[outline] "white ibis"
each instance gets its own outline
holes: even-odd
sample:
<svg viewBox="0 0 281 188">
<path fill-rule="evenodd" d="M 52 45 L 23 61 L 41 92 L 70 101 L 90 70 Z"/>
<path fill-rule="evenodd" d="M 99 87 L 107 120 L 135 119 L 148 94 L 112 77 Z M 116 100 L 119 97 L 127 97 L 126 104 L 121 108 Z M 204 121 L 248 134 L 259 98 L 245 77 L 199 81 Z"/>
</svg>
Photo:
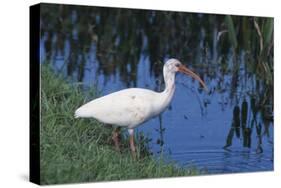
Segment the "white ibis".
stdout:
<svg viewBox="0 0 281 188">
<path fill-rule="evenodd" d="M 118 91 L 99 98 L 93 100 L 83 105 L 75 111 L 75 117 L 94 118 L 101 122 L 105 124 L 109 124 L 114 125 L 118 127 L 113 132 L 113 139 L 117 150 L 119 150 L 119 141 L 118 136 L 120 127 L 124 127 L 128 128 L 130 139 L 130 146 L 134 159 L 136 155 L 136 151 L 134 143 L 134 128 L 140 125 L 146 121 L 160 114 L 167 108 L 171 101 L 174 94 L 175 88 L 175 75 L 177 72 L 181 72 L 192 77 L 200 82 L 205 89 L 207 90 L 205 83 L 201 80 L 199 76 L 181 64 L 181 62 L 176 59 L 169 59 L 165 64 L 163 68 L 164 79 L 165 83 L 165 90 L 162 92 L 157 92 L 146 89 L 136 88 L 131 88 Z"/>
</svg>

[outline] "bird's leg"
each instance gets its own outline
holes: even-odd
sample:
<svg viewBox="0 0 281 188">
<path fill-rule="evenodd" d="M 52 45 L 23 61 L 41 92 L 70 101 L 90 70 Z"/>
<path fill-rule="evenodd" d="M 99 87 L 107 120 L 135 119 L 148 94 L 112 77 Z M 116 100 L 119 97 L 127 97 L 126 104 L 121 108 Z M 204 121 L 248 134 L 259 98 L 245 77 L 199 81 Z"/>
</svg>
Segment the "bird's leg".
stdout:
<svg viewBox="0 0 281 188">
<path fill-rule="evenodd" d="M 120 151 L 120 146 L 119 137 L 120 131 L 120 127 L 118 127 L 114 129 L 112 137 L 113 140 L 115 145 L 115 149 L 118 151 Z"/>
<path fill-rule="evenodd" d="M 132 129 L 128 129 L 129 134 L 130 138 L 130 148 L 132 153 L 133 159 L 136 159 L 136 150 L 134 142 L 134 130 Z"/>
</svg>

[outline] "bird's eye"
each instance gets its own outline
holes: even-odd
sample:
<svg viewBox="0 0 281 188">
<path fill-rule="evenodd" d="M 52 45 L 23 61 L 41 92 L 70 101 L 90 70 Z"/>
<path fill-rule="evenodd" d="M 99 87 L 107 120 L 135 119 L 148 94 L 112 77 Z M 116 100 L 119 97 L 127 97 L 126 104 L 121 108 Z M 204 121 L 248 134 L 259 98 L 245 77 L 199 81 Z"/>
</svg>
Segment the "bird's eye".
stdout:
<svg viewBox="0 0 281 188">
<path fill-rule="evenodd" d="M 181 64 L 176 64 L 176 67 L 179 67 L 180 65 Z"/>
</svg>

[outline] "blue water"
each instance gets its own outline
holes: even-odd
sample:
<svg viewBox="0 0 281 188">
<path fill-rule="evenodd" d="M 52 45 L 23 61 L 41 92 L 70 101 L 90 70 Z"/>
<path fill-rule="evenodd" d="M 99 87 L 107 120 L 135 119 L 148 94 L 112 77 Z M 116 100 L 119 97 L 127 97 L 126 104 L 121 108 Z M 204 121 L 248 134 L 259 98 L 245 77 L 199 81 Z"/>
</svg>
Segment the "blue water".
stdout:
<svg viewBox="0 0 281 188">
<path fill-rule="evenodd" d="M 241 106 L 242 100 L 247 101 L 250 105 L 250 97 L 246 94 L 254 88 L 255 82 L 247 82 L 238 86 L 236 93 L 232 94 L 235 97 L 230 97 L 231 93 L 231 88 L 226 86 L 231 85 L 231 75 L 221 75 L 218 70 L 212 79 L 207 77 L 205 79 L 206 84 L 213 93 L 206 93 L 199 88 L 199 84 L 190 78 L 181 75 L 177 75 L 176 82 L 176 92 L 169 108 L 160 116 L 150 120 L 137 128 L 136 132 L 142 132 L 153 140 L 148 144 L 155 157 L 164 155 L 167 160 L 174 161 L 182 166 L 191 167 L 195 167 L 205 173 L 221 173 L 261 171 L 273 169 L 273 125 L 271 121 L 267 123 L 269 128 L 267 135 L 263 125 L 261 140 L 262 153 L 258 148 L 259 138 L 255 128 L 252 129 L 251 144 L 251 148 L 243 147 L 243 139 L 241 135 L 239 139 L 234 135 L 232 141 L 232 145 L 224 149 L 227 137 L 231 127 L 233 116 L 233 109 L 235 105 Z M 95 54 L 95 45 L 92 45 L 87 61 L 84 74 L 83 84 L 88 86 L 93 85 L 97 86 L 100 95 L 105 95 L 126 88 L 126 84 L 121 81 L 119 73 L 106 77 L 101 73 L 97 72 L 99 64 Z M 147 56 L 141 55 L 137 69 L 137 87 L 160 91 L 164 88 L 163 81 L 161 77 L 157 79 L 154 75 L 149 72 L 150 62 Z M 64 72 L 65 56 L 68 56 L 69 47 L 66 46 L 64 55 L 58 54 L 54 55 L 54 61 L 53 65 L 55 69 Z M 216 88 L 218 79 L 222 79 L 221 85 L 226 89 L 222 91 Z M 41 43 L 41 58 L 44 59 L 45 53 L 43 46 L 44 41 L 42 38 Z M 242 62 L 239 73 L 242 74 L 246 71 Z M 248 120 L 250 123 L 251 117 L 251 106 L 248 109 Z M 258 112 L 257 121 L 264 122 Z M 248 81 L 255 78 L 247 78 Z M 242 76 L 240 82 L 244 81 Z M 189 64 L 184 62 L 187 66 Z"/>
<path fill-rule="evenodd" d="M 188 77 L 178 74 L 176 78 L 176 90 L 170 106 L 160 116 L 150 120 L 137 128 L 136 132 L 142 132 L 151 139 L 148 146 L 155 157 L 163 156 L 170 161 L 174 161 L 181 166 L 188 167 L 195 167 L 203 172 L 213 173 L 247 172 L 273 170 L 273 119 L 265 118 L 261 108 L 252 106 L 251 102 L 255 99 L 257 103 L 264 99 L 260 96 L 265 86 L 258 82 L 250 61 L 246 60 L 246 54 L 251 52 L 240 52 L 236 54 L 231 50 L 231 46 L 227 45 L 227 54 L 222 54 L 222 50 L 218 50 L 223 41 L 228 40 L 226 36 L 218 40 L 218 33 L 221 29 L 218 19 L 213 26 L 210 18 L 209 22 L 202 22 L 203 15 L 199 13 L 198 17 L 186 15 L 185 19 L 193 20 L 189 26 L 190 31 L 196 32 L 199 37 L 196 49 L 190 49 L 192 55 L 186 54 L 186 58 L 193 61 L 184 61 L 180 59 L 187 67 L 191 68 L 203 78 L 210 92 L 206 93 L 199 86 L 198 82 Z M 101 65 L 100 59 L 110 60 L 114 55 L 118 57 L 118 53 L 129 53 L 125 49 L 114 52 L 104 48 L 113 43 L 118 47 L 122 36 L 117 23 L 111 23 L 111 19 L 103 19 L 104 23 L 100 24 L 102 18 L 96 15 L 96 27 L 105 27 L 105 34 L 97 37 L 103 37 L 100 43 L 104 45 L 97 54 L 97 47 L 94 39 L 90 44 L 90 49 L 83 50 L 79 47 L 88 46 L 89 35 L 78 35 L 78 29 L 82 31 L 84 27 L 88 31 L 88 25 L 77 20 L 81 19 L 83 11 L 79 14 L 70 10 L 72 17 L 63 17 L 69 20 L 68 24 L 73 21 L 72 34 L 66 32 L 68 28 L 64 28 L 66 33 L 62 34 L 64 30 L 52 24 L 53 18 L 49 20 L 50 27 L 41 35 L 40 48 L 41 62 L 48 60 L 55 70 L 67 76 L 67 65 L 73 63 L 76 68 L 70 76 L 76 83 L 78 75 L 77 67 L 85 60 L 85 65 L 83 69 L 84 75 L 81 82 L 85 86 L 96 86 L 99 95 L 102 96 L 128 87 L 133 85 L 131 80 L 126 84 L 122 78 L 125 74 L 119 70 L 120 66 L 115 66 L 116 70 L 107 74 L 99 69 Z M 163 91 L 164 86 L 161 69 L 158 77 L 151 69 L 153 63 L 149 61 L 151 56 L 162 57 L 160 51 L 148 50 L 148 37 L 144 33 L 148 33 L 145 25 L 133 29 L 141 33 L 141 46 L 133 46 L 137 49 L 141 49 L 140 57 L 137 51 L 128 51 L 135 54 L 130 56 L 139 58 L 132 63 L 136 65 L 136 87 L 145 88 L 157 91 Z M 246 144 L 241 125 L 237 131 L 231 132 L 234 118 L 238 116 L 234 112 L 237 106 L 241 112 L 243 102 L 248 104 L 246 123 L 246 127 L 251 130 L 250 143 Z M 180 49 L 193 41 L 187 37 L 193 37 L 186 32 L 185 41 L 178 40 L 168 41 L 164 44 Z M 125 30 L 128 38 L 134 40 L 137 36 L 132 32 Z M 46 52 L 45 45 L 47 40 L 51 41 L 50 51 Z M 131 72 L 132 59 L 130 63 L 126 62 L 127 73 Z M 105 39 L 116 35 L 115 31 L 119 32 L 116 38 L 109 42 Z M 59 40 L 59 36 L 66 37 L 60 40 L 62 48 L 55 46 Z M 132 48 L 131 44 L 123 42 L 121 47 Z M 265 103 L 263 107 L 268 108 L 274 104 Z M 229 141 L 231 137 L 231 143 L 228 147 L 224 147 Z M 98 30 L 93 29 L 93 34 L 99 34 Z M 170 57 L 160 59 L 162 63 Z M 237 55 L 237 63 L 233 60 Z M 107 65 L 113 62 L 103 62 Z M 151 35 L 150 39 L 156 36 Z M 85 17 L 88 18 L 87 11 Z M 158 26 L 162 26 L 161 21 Z M 171 30 L 166 32 L 176 32 Z M 197 21 L 201 23 L 196 25 Z M 151 21 L 155 18 L 151 17 Z M 112 49 L 117 49 L 111 46 Z"/>
</svg>

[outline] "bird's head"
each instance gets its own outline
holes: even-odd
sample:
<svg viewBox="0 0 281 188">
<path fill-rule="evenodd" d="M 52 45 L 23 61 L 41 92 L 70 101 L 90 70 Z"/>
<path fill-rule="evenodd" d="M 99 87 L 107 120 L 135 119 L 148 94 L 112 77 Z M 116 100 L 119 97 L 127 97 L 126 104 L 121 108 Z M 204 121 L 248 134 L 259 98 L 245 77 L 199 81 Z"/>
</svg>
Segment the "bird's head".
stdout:
<svg viewBox="0 0 281 188">
<path fill-rule="evenodd" d="M 169 72 L 174 73 L 180 72 L 185 74 L 186 75 L 190 76 L 196 80 L 198 80 L 202 86 L 203 86 L 206 91 L 208 91 L 207 87 L 205 83 L 200 77 L 185 66 L 178 60 L 173 58 L 174 59 L 170 59 L 165 63 L 164 68 L 165 69 Z"/>
</svg>

